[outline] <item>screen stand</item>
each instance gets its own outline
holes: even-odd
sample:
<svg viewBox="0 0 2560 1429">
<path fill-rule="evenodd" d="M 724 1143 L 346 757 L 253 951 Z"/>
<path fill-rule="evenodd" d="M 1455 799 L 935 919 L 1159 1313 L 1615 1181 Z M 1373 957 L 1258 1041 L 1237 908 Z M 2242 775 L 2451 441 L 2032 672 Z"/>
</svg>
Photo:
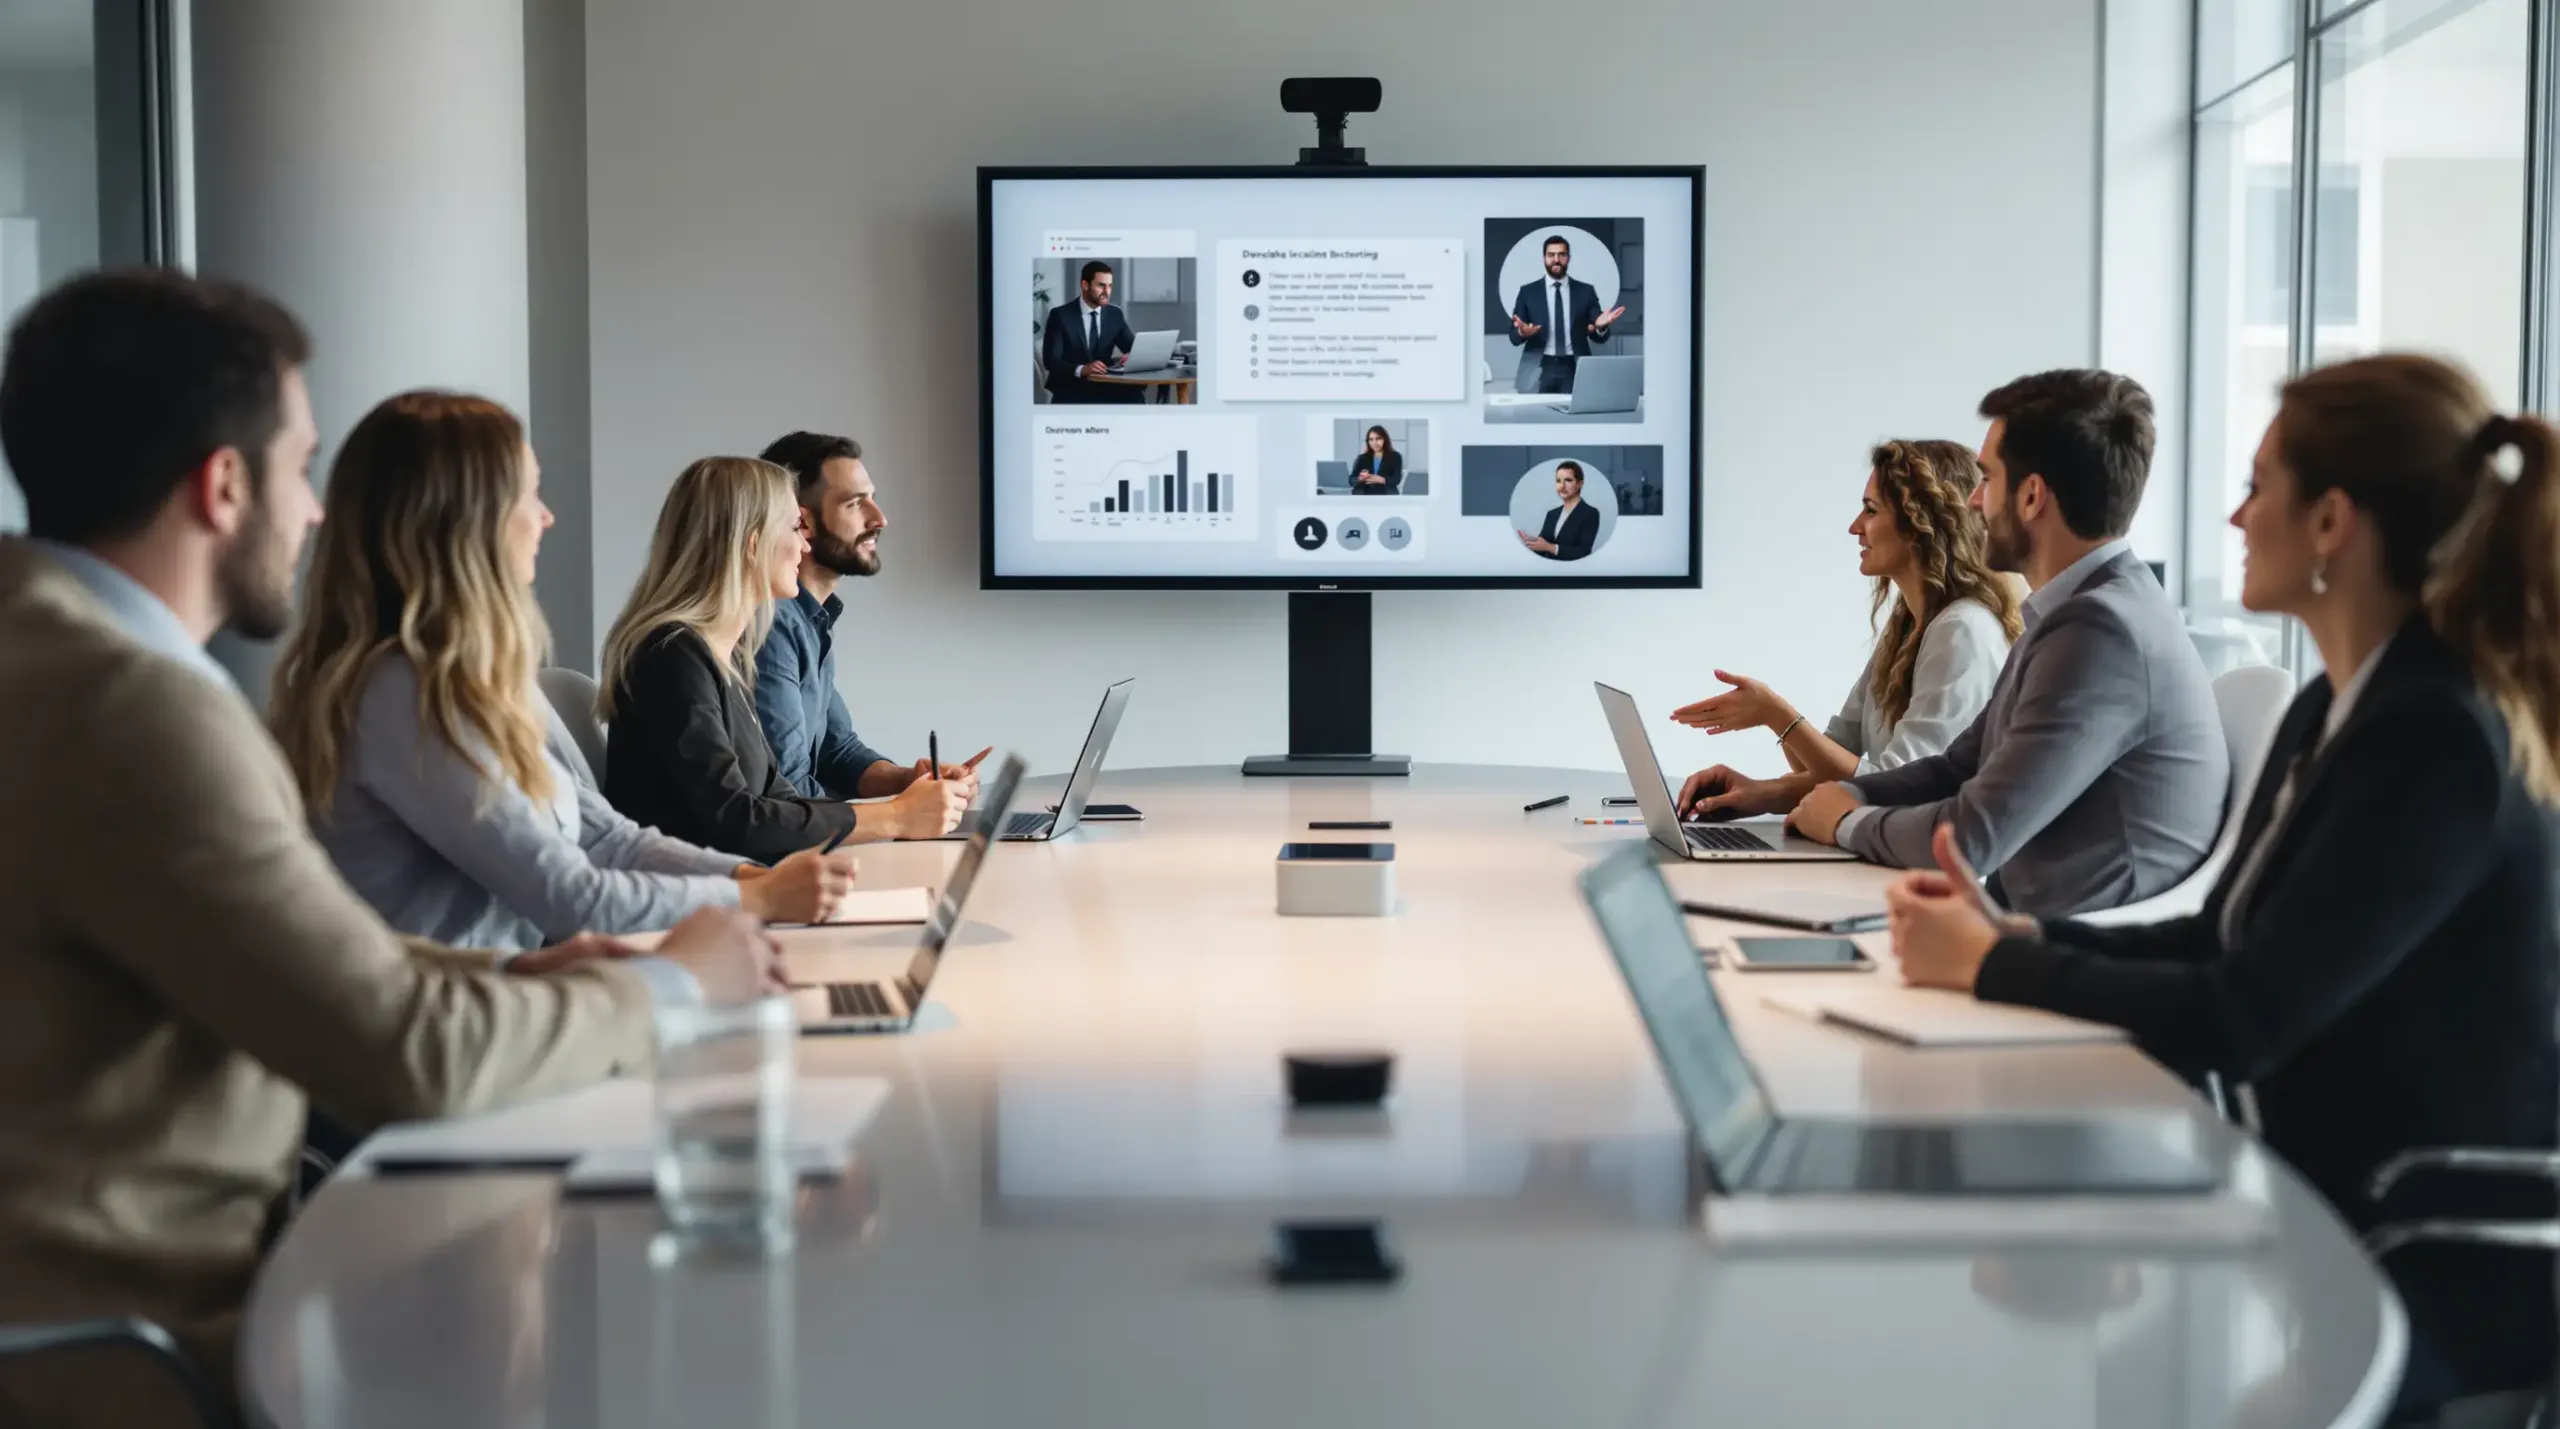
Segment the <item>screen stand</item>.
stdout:
<svg viewBox="0 0 2560 1429">
<path fill-rule="evenodd" d="M 1247 777 L 1358 776 L 1408 776 L 1412 769 L 1410 756 L 1371 754 L 1371 596 L 1365 592 L 1331 593 L 1292 592 L 1288 597 L 1289 659 L 1289 754 L 1248 757 L 1241 770 Z"/>
</svg>

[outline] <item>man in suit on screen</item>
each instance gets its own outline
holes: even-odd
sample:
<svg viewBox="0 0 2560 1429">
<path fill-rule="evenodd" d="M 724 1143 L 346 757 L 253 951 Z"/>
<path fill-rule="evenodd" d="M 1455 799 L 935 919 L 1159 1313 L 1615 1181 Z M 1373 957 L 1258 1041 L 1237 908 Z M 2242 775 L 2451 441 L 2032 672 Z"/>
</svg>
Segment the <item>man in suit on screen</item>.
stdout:
<svg viewBox="0 0 2560 1429">
<path fill-rule="evenodd" d="M 1141 387 L 1100 382 L 1125 360 L 1137 339 L 1121 308 L 1111 303 L 1115 273 L 1108 263 L 1092 259 L 1080 269 L 1078 298 L 1050 310 L 1044 324 L 1041 353 L 1045 387 L 1055 402 L 1075 404 L 1132 404 L 1144 400 Z"/>
<path fill-rule="evenodd" d="M 1540 355 L 1536 392 L 1568 395 L 1573 389 L 1578 360 L 1609 339 L 1611 327 L 1626 312 L 1623 305 L 1602 311 L 1596 288 L 1569 276 L 1571 245 L 1561 234 L 1549 235 L 1541 246 L 1545 277 L 1522 286 L 1510 313 L 1514 346 L 1535 346 Z"/>
</svg>

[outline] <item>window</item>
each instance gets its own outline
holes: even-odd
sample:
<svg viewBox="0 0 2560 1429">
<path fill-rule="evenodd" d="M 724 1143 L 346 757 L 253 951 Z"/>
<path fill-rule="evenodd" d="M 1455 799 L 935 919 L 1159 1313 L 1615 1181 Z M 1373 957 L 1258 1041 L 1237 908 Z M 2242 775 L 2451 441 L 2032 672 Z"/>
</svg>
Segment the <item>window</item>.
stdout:
<svg viewBox="0 0 2560 1429">
<path fill-rule="evenodd" d="M 169 76 L 168 12 L 160 0 L 8 0 L 0 5 L 0 328 L 39 293 L 74 273 L 104 263 L 166 262 L 170 257 Z M 23 527 L 23 504 L 0 459 L 0 532 Z"/>
<path fill-rule="evenodd" d="M 2503 408 L 2522 404 L 2525 373 L 2553 368 L 2526 359 L 2549 325 L 2527 321 L 2528 305 L 2555 295 L 2527 290 L 2527 253 L 2550 245 L 2528 209 L 2530 163 L 2560 175 L 2553 144 L 2531 145 L 2536 40 L 2560 22 L 2560 0 L 2197 0 L 2189 383 L 2186 598 L 2199 639 L 2305 663 L 2308 642 L 2239 608 L 2241 545 L 2226 520 L 2246 489 L 2250 462 L 2286 378 L 2306 367 L 2384 349 L 2429 351 L 2462 362 Z M 2297 186 L 2304 164 L 2318 179 L 2307 196 Z"/>
</svg>

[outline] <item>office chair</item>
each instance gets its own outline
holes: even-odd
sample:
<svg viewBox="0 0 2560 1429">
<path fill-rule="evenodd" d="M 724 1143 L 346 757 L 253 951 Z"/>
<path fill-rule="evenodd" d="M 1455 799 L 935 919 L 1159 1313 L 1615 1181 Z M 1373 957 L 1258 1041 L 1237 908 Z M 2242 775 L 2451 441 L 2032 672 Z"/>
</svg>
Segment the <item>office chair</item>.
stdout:
<svg viewBox="0 0 2560 1429">
<path fill-rule="evenodd" d="M 2381 1225 L 2364 1236 L 2365 1249 L 2377 1263 L 2406 1246 L 2423 1243 L 2462 1244 L 2546 1252 L 2560 1251 L 2560 1220 L 2480 1220 L 2433 1218 Z M 2367 1194 L 2378 1203 L 2410 1173 L 2421 1170 L 2444 1174 L 2524 1176 L 2560 1183 L 2560 1153 L 2512 1148 L 2431 1147 L 2406 1150 L 2382 1165 L 2371 1177 Z M 2489 1396 L 2451 1408 L 2436 1421 L 2444 1425 L 2502 1425 L 2522 1429 L 2553 1429 L 2560 1417 L 2560 1384 L 2514 1396 Z"/>
<path fill-rule="evenodd" d="M 538 674 L 536 682 L 568 730 L 592 775 L 601 780 L 607 752 L 607 733 L 595 714 L 599 692 L 596 682 L 582 672 L 564 667 L 544 667 Z"/>
<path fill-rule="evenodd" d="M 136 1315 L 42 1324 L 0 1326 L 0 1363 L 56 1352 L 116 1348 L 139 1350 L 179 1385 L 196 1418 L 209 1429 L 235 1429 L 239 1421 L 232 1407 L 214 1390 L 165 1328 Z"/>
</svg>

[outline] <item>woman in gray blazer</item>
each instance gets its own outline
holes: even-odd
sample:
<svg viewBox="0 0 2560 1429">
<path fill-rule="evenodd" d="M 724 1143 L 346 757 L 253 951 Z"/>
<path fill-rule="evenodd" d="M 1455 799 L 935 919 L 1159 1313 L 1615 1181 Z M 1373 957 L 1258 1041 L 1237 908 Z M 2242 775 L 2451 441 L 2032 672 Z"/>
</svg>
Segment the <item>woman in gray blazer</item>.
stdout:
<svg viewBox="0 0 2560 1429">
<path fill-rule="evenodd" d="M 1872 613 L 1882 618 L 1869 663 L 1838 714 L 1820 729 L 1758 679 L 1713 671 L 1733 689 L 1674 711 L 1674 721 L 1715 734 L 1762 727 L 1773 731 L 1793 772 L 1775 779 L 1752 779 L 1720 764 L 1690 776 L 1679 799 L 1682 814 L 1785 814 L 1816 785 L 1883 770 L 1941 751 L 1983 711 L 2021 626 L 2020 601 L 2010 581 L 1987 565 L 1982 522 L 1966 501 L 1983 476 L 1973 452 L 1953 441 L 1894 441 L 1875 446 L 1860 512 L 1848 529 L 1859 541 L 1860 573 L 1873 579 Z"/>
<path fill-rule="evenodd" d="M 531 593 L 535 560 L 550 514 L 539 499 L 539 469 L 515 416 L 483 398 L 415 391 L 385 400 L 356 426 L 333 465 L 303 619 L 276 674 L 274 724 L 319 836 L 344 878 L 400 932 L 466 946 L 522 951 L 590 931 L 609 934 L 664 929 L 701 906 L 741 906 L 764 918 L 812 922 L 828 916 L 854 878 L 850 855 L 803 852 L 767 870 L 636 825 L 606 803 L 532 678 L 548 637 Z"/>
</svg>

